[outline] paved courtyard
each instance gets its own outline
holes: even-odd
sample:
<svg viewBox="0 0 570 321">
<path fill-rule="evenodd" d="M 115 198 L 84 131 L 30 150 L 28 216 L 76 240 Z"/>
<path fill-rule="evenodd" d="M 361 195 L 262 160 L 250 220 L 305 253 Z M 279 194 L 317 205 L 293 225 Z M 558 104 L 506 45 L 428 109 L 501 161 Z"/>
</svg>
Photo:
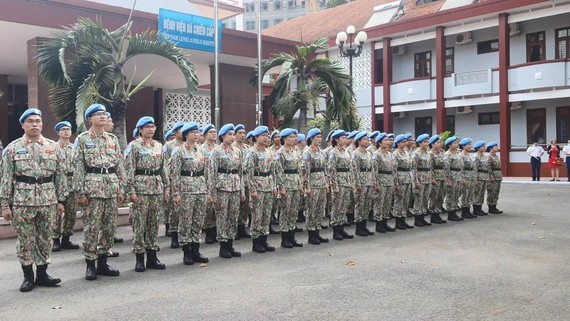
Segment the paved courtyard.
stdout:
<svg viewBox="0 0 570 321">
<path fill-rule="evenodd" d="M 159 257 L 168 267 L 163 271 L 134 272 L 134 256 L 130 251 L 130 227 L 120 227 L 119 235 L 127 241 L 115 247 L 122 255 L 108 261 L 122 272 L 119 278 L 100 277 L 95 283 L 83 280 L 85 266 L 79 250 L 54 253 L 49 273 L 64 280 L 59 288 L 35 288 L 30 294 L 17 291 L 23 278 L 15 253 L 14 239 L 0 241 L 0 320 L 86 320 L 90 319 L 131 320 L 258 320 L 262 319 L 295 320 L 570 320 L 570 213 L 568 200 L 570 185 L 503 184 L 499 207 L 507 213 L 462 222 L 379 235 L 316 246 L 306 245 L 301 249 L 278 249 L 274 254 L 256 254 L 251 252 L 251 241 L 245 240 L 235 241 L 235 247 L 245 253 L 241 259 L 225 260 L 217 257 L 218 246 L 202 245 L 202 252 L 212 259 L 207 267 L 181 265 L 182 252 L 168 248 L 169 240 L 161 236 Z M 278 236 L 271 236 L 270 243 L 279 246 Z M 306 232 L 297 237 L 306 243 Z M 73 239 L 79 242 L 81 234 L 77 232 Z M 330 237 L 331 229 L 323 233 Z"/>
</svg>

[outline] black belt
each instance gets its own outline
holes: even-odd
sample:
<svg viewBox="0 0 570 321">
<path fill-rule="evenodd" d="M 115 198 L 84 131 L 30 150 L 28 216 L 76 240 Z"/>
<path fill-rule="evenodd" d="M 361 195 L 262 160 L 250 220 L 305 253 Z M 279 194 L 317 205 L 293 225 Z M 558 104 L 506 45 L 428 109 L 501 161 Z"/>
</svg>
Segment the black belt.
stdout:
<svg viewBox="0 0 570 321">
<path fill-rule="evenodd" d="M 310 171 L 311 173 L 322 172 L 324 171 L 324 168 L 311 168 Z"/>
<path fill-rule="evenodd" d="M 459 168 L 450 168 L 451 171 L 459 172 L 462 170 Z"/>
<path fill-rule="evenodd" d="M 160 169 L 156 170 L 146 170 L 136 169 L 135 171 L 135 175 L 140 175 L 155 176 L 160 174 Z"/>
<path fill-rule="evenodd" d="M 72 172 L 67 172 L 66 175 L 67 177 L 71 177 L 75 174 Z"/>
<path fill-rule="evenodd" d="M 488 170 L 477 170 L 477 172 L 488 173 Z"/>
<path fill-rule="evenodd" d="M 360 168 L 360 171 L 363 172 L 370 172 L 371 170 L 372 169 L 364 168 Z"/>
<path fill-rule="evenodd" d="M 434 166 L 433 169 L 436 170 L 442 170 L 445 168 L 441 166 Z"/>
<path fill-rule="evenodd" d="M 494 167 L 493 169 L 490 170 L 493 171 L 501 171 L 501 169 L 499 168 L 495 169 Z"/>
<path fill-rule="evenodd" d="M 15 179 L 17 182 L 21 182 L 31 184 L 42 184 L 54 182 L 54 177 L 53 175 L 51 176 L 38 178 L 34 177 L 26 176 L 16 176 Z"/>
<path fill-rule="evenodd" d="M 464 171 L 473 171 L 473 169 L 464 169 Z"/>
<path fill-rule="evenodd" d="M 410 170 L 411 169 L 403 168 L 397 168 L 397 171 L 404 172 L 409 172 Z"/>
<path fill-rule="evenodd" d="M 339 172 L 349 172 L 349 168 L 336 168 L 336 171 Z"/>
<path fill-rule="evenodd" d="M 86 173 L 91 174 L 116 174 L 116 169 L 115 167 L 107 168 L 102 168 L 92 167 L 88 166 L 86 169 Z"/>
<path fill-rule="evenodd" d="M 222 168 L 218 168 L 218 173 L 229 174 L 237 174 L 240 172 L 236 169 L 231 170 Z"/>
<path fill-rule="evenodd" d="M 197 172 L 189 171 L 182 170 L 180 173 L 181 176 L 196 177 L 203 176 L 204 174 L 204 170 L 198 171 Z"/>
<path fill-rule="evenodd" d="M 284 174 L 298 174 L 298 170 L 296 169 L 285 169 L 284 172 Z"/>
<path fill-rule="evenodd" d="M 383 174 L 387 174 L 389 175 L 394 173 L 391 171 L 378 170 L 378 173 Z"/>
<path fill-rule="evenodd" d="M 417 168 L 417 171 L 424 172 L 429 172 L 430 170 L 430 168 Z"/>
<path fill-rule="evenodd" d="M 270 175 L 270 173 L 268 172 L 263 172 L 255 171 L 254 174 L 254 176 L 265 177 L 271 176 Z"/>
</svg>

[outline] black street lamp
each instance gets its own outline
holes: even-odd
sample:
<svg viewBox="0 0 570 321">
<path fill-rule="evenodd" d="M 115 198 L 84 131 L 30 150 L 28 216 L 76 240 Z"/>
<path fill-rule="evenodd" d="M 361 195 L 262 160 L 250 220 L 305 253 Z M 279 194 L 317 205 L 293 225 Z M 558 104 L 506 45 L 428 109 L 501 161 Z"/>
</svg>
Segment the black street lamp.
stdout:
<svg viewBox="0 0 570 321">
<path fill-rule="evenodd" d="M 354 25 L 347 26 L 346 32 L 342 31 L 338 33 L 336 39 L 336 43 L 340 49 L 340 53 L 341 57 L 349 57 L 349 63 L 350 85 L 351 89 L 353 89 L 353 57 L 359 57 L 362 51 L 363 44 L 367 40 L 367 36 L 366 32 L 362 31 L 359 32 L 354 36 L 356 32 Z M 350 119 L 350 130 L 353 130 L 352 116 Z M 346 43 L 348 43 L 348 48 L 344 48 Z"/>
</svg>

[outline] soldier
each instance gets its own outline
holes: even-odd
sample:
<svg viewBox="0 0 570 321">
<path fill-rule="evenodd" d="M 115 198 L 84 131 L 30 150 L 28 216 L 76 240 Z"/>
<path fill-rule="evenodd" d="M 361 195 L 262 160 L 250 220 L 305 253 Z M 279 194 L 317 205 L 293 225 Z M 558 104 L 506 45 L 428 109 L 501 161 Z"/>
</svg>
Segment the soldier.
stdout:
<svg viewBox="0 0 570 321">
<path fill-rule="evenodd" d="M 349 203 L 348 201 L 346 216 L 347 218 L 345 226 L 350 226 L 354 224 L 355 218 L 355 200 L 354 193 L 352 190 L 350 193 Z M 346 149 L 351 157 L 353 153 L 356 149 L 355 143 L 355 139 L 354 139 L 359 132 L 357 129 L 348 134 L 347 138 L 348 140 L 346 144 Z"/>
<path fill-rule="evenodd" d="M 448 220 L 453 221 L 460 221 L 464 219 L 456 215 L 456 211 L 459 210 L 459 199 L 461 191 L 464 187 L 462 174 L 463 168 L 463 159 L 458 151 L 459 141 L 455 135 L 446 139 L 445 144 L 448 149 L 445 154 L 448 165 L 446 189 L 445 206 L 448 213 Z"/>
<path fill-rule="evenodd" d="M 478 217 L 471 214 L 470 210 L 473 200 L 473 194 L 475 189 L 476 175 L 474 171 L 474 158 L 470 154 L 472 139 L 470 138 L 463 138 L 459 143 L 459 147 L 461 150 L 461 155 L 463 162 L 464 167 L 462 172 L 463 178 L 462 176 L 464 187 L 461 192 L 460 199 L 460 204 L 462 212 L 461 217 L 467 219 L 477 218 Z"/>
<path fill-rule="evenodd" d="M 323 151 L 325 154 L 325 160 L 328 159 L 328 155 L 331 150 L 333 149 L 332 142 L 332 134 L 335 132 L 332 130 L 327 134 L 326 139 L 327 146 Z M 327 189 L 327 194 L 326 192 L 327 197 L 326 202 L 325 217 L 328 217 L 330 222 L 330 213 L 332 205 L 331 197 L 331 193 L 330 189 Z M 322 229 L 326 229 L 329 227 L 326 225 L 321 225 Z"/>
<path fill-rule="evenodd" d="M 171 154 L 173 150 L 181 146 L 183 142 L 182 139 L 182 135 L 180 131 L 184 124 L 185 123 L 181 121 L 174 124 L 172 128 L 165 134 L 165 143 L 163 146 L 163 153 L 166 158 L 168 164 Z M 178 220 L 177 214 L 175 211 L 173 201 L 174 200 L 170 199 L 165 202 L 165 213 L 164 217 L 165 231 L 165 236 L 173 238 L 173 231 L 177 231 L 175 226 L 175 230 L 171 231 L 171 226 L 170 221 L 172 220 L 175 225 Z M 171 248 L 174 244 L 175 248 L 177 240 L 171 240 Z M 169 137 L 173 137 L 173 138 L 169 140 Z"/>
<path fill-rule="evenodd" d="M 278 193 L 274 200 L 271 211 L 271 214 L 270 218 L 271 222 L 269 228 L 270 234 L 279 234 L 278 231 L 273 230 L 272 224 L 279 224 L 280 213 L 282 210 L 283 205 L 282 202 L 282 196 Z M 274 157 L 277 152 L 282 146 L 281 141 L 279 130 L 275 130 L 271 133 L 270 138 L 271 145 L 269 148 Z"/>
<path fill-rule="evenodd" d="M 75 165 L 73 189 L 77 197 L 77 201 L 83 213 L 84 231 L 83 238 L 83 253 L 87 266 L 85 276 L 87 280 L 96 280 L 97 275 L 117 276 L 121 273 L 107 264 L 107 252 L 112 248 L 115 225 L 115 216 L 118 209 L 118 203 L 124 202 L 124 183 L 126 179 L 123 163 L 123 157 L 121 153 L 117 137 L 104 131 L 106 123 L 105 106 L 98 104 L 93 104 L 85 112 L 85 120 L 91 123 L 90 129 L 78 136 L 75 142 L 76 153 L 74 161 Z M 96 270 L 95 263 L 96 258 L 98 262 Z"/>
<path fill-rule="evenodd" d="M 424 226 L 430 226 L 431 224 L 424 219 L 428 212 L 428 204 L 430 195 L 431 187 L 436 182 L 433 178 L 429 150 L 429 134 L 423 134 L 418 136 L 416 140 L 420 147 L 412 154 L 412 166 L 413 186 L 412 192 L 414 195 L 414 203 L 412 211 L 415 218 L 414 225 L 419 227 Z"/>
<path fill-rule="evenodd" d="M 329 240 L 320 236 L 321 223 L 323 219 L 325 208 L 326 195 L 329 189 L 328 182 L 325 175 L 326 159 L 325 153 L 321 150 L 320 145 L 322 141 L 322 136 L 319 129 L 312 129 L 309 131 L 310 141 L 310 146 L 302 151 L 301 162 L 301 168 L 302 190 L 307 202 L 306 214 L 307 213 L 306 225 L 308 232 L 308 243 L 315 245 L 319 245 L 322 243 L 328 243 Z"/>
<path fill-rule="evenodd" d="M 252 137 L 252 131 L 251 131 L 246 134 L 246 143 L 249 147 L 253 147 L 254 145 L 254 143 Z"/>
<path fill-rule="evenodd" d="M 430 201 L 428 207 L 429 212 L 431 215 L 431 223 L 438 224 L 446 223 L 447 221 L 441 218 L 440 214 L 444 213 L 443 205 L 445 193 L 446 173 L 448 168 L 446 159 L 445 158 L 445 153 L 442 148 L 442 141 L 439 135 L 435 135 L 430 138 L 430 159 L 435 183 L 432 187 L 430 194 Z"/>
<path fill-rule="evenodd" d="M 395 232 L 396 230 L 388 225 L 388 221 L 392 205 L 393 195 L 395 183 L 394 177 L 396 172 L 396 165 L 394 157 L 390 150 L 390 141 L 387 137 L 387 133 L 381 133 L 376 138 L 377 150 L 374 168 L 375 172 L 374 174 L 376 182 L 375 190 L 377 191 L 378 195 L 373 207 L 374 218 L 376 222 L 376 231 L 380 233 Z"/>
<path fill-rule="evenodd" d="M 289 128 L 285 128 L 280 135 L 280 139 L 283 146 L 275 153 L 276 167 L 275 175 L 277 182 L 277 188 L 283 200 L 283 206 L 279 222 L 279 227 L 282 239 L 281 246 L 285 248 L 301 247 L 304 245 L 297 242 L 294 236 L 295 232 L 301 189 L 301 179 L 300 175 L 301 169 L 301 161 L 298 155 L 299 152 L 294 148 L 297 141 L 297 130 Z"/>
<path fill-rule="evenodd" d="M 333 195 L 333 203 L 331 213 L 331 226 L 333 226 L 333 237 L 336 240 L 351 239 L 355 237 L 345 232 L 344 227 L 346 223 L 346 219 L 347 207 L 350 200 L 350 196 L 354 189 L 354 177 L 351 168 L 351 157 L 346 148 L 348 142 L 347 138 L 348 134 L 343 130 L 337 130 L 333 135 L 333 144 L 334 148 L 329 154 L 327 162 L 327 174 L 330 180 L 330 185 Z"/>
<path fill-rule="evenodd" d="M 356 135 L 355 140 L 356 149 L 352 156 L 352 168 L 355 178 L 355 184 L 356 188 L 355 197 L 355 215 L 356 229 L 355 234 L 361 236 L 373 235 L 375 233 L 368 229 L 366 225 L 371 209 L 373 195 L 372 194 L 375 184 L 375 178 L 373 174 L 373 166 L 376 156 L 367 150 L 370 144 L 367 132 L 363 131 Z"/>
<path fill-rule="evenodd" d="M 405 134 L 406 145 L 404 149 L 409 153 L 411 158 L 413 158 L 415 151 L 416 147 L 417 149 L 416 143 L 411 133 L 406 133 L 408 134 Z M 413 213 L 412 213 L 414 202 L 414 194 L 413 192 L 414 188 L 414 184 L 412 181 L 410 184 L 410 194 L 407 217 L 415 217 Z"/>
<path fill-rule="evenodd" d="M 241 253 L 237 251 L 233 248 L 233 243 L 236 233 L 237 221 L 239 214 L 240 197 L 242 201 L 245 199 L 243 176 L 243 166 L 239 149 L 233 145 L 235 139 L 234 124 L 226 124 L 220 129 L 219 138 L 222 143 L 218 145 L 209 153 L 208 180 L 208 193 L 210 193 L 210 202 L 215 203 L 215 210 L 217 230 L 217 239 L 220 244 L 219 256 L 223 258 L 241 257 Z"/>
<path fill-rule="evenodd" d="M 216 241 L 216 219 L 215 206 L 212 202 L 207 202 L 206 207 L 207 208 L 206 215 L 204 222 L 205 240 L 205 244 L 214 244 Z M 205 137 L 205 142 L 201 145 L 208 155 L 217 147 L 216 143 L 217 131 L 214 125 L 210 124 L 206 124 L 202 129 L 203 135 L 201 136 Z M 232 136 L 235 141 L 235 137 L 233 134 Z"/>
<path fill-rule="evenodd" d="M 186 265 L 192 265 L 196 262 L 201 263 L 208 263 L 210 260 L 199 253 L 201 233 L 206 211 L 206 203 L 209 202 L 207 192 L 208 170 L 207 172 L 208 158 L 207 153 L 202 147 L 197 144 L 200 136 L 199 129 L 199 124 L 190 122 L 184 125 L 181 130 L 185 143 L 174 150 L 171 160 L 171 175 L 172 179 L 171 186 L 174 201 L 177 207 L 179 213 L 180 221 L 178 230 L 180 235 L 180 242 L 183 252 L 183 263 Z"/>
<path fill-rule="evenodd" d="M 496 208 L 499 196 L 502 179 L 501 165 L 501 161 L 497 154 L 499 150 L 497 142 L 490 142 L 487 146 L 486 150 L 487 150 L 489 161 L 489 181 L 487 185 L 487 203 L 489 210 L 488 212 L 492 214 L 501 214 L 504 212 Z"/>
<path fill-rule="evenodd" d="M 477 216 L 484 216 L 488 214 L 482 210 L 482 206 L 484 202 L 485 192 L 487 190 L 487 186 L 489 178 L 489 164 L 488 157 L 484 153 L 486 148 L 484 141 L 477 141 L 473 146 L 474 150 L 476 151 L 475 160 L 476 184 L 473 203 L 473 214 Z"/>
<path fill-rule="evenodd" d="M 392 151 L 393 151 L 394 147 L 392 146 L 394 146 L 395 134 L 392 133 L 388 133 L 387 136 L 387 138 L 390 144 L 389 146 L 389 150 Z"/>
<path fill-rule="evenodd" d="M 67 191 L 67 183 L 65 169 L 65 160 L 62 152 L 55 142 L 42 137 L 42 112 L 38 109 L 32 108 L 26 110 L 18 119 L 24 131 L 24 136 L 14 141 L 3 150 L 2 163 L 2 178 L 0 188 L 0 194 L 3 218 L 11 223 L 18 235 L 17 244 L 17 253 L 24 275 L 24 280 L 20 287 L 20 292 L 27 292 L 33 289 L 34 285 L 51 287 L 61 282 L 60 278 L 51 278 L 47 273 L 47 266 L 51 263 L 50 256 L 52 245 L 52 217 L 64 214 Z M 34 274 L 33 267 L 36 263 L 36 278 L 34 283 Z"/>
<path fill-rule="evenodd" d="M 246 185 L 245 190 L 245 200 L 240 202 L 240 214 L 238 220 L 238 228 L 236 236 L 236 240 L 243 238 L 251 238 L 251 235 L 246 226 L 246 224 L 251 215 L 249 203 L 249 190 Z M 246 134 L 245 127 L 242 123 L 235 126 L 235 141 L 234 145 L 241 151 L 241 156 L 242 162 L 245 162 L 245 157 L 250 147 L 246 142 Z"/>
<path fill-rule="evenodd" d="M 306 217 L 304 213 L 307 207 L 306 201 L 304 193 L 301 194 L 301 195 L 299 208 L 297 222 L 302 223 L 302 222 L 306 222 Z M 305 135 L 301 133 L 298 133 L 297 137 L 298 139 L 296 147 L 298 153 L 302 155 L 305 149 L 306 145 L 305 139 Z M 298 230 L 296 228 L 296 231 L 302 231 L 302 229 Z"/>
<path fill-rule="evenodd" d="M 77 207 L 75 202 L 76 200 L 72 192 L 67 196 L 66 211 L 63 216 L 61 215 L 56 215 L 54 219 L 53 242 L 52 252 L 57 252 L 63 249 L 79 249 L 79 245 L 75 244 L 70 241 L 70 236 L 73 235 L 73 228 L 75 224 Z M 70 143 L 70 138 L 72 134 L 72 127 L 70 123 L 66 121 L 56 123 L 54 130 L 59 137 L 58 144 L 60 149 L 64 156 L 65 161 L 64 166 L 67 178 L 67 191 L 71 190 L 71 185 L 73 174 L 73 165 L 74 151 L 73 144 Z"/>
<path fill-rule="evenodd" d="M 393 147 L 397 149 L 393 153 L 396 162 L 395 189 L 393 215 L 396 220 L 396 229 L 404 230 L 414 228 L 410 225 L 405 220 L 407 215 L 412 177 L 411 176 L 412 160 L 410 154 L 404 150 L 407 142 L 404 135 L 399 135 L 395 138 Z"/>
<path fill-rule="evenodd" d="M 112 133 L 112 132 L 114 128 L 114 123 L 111 115 L 108 111 L 104 114 L 106 115 L 106 119 L 105 130 L 108 133 Z M 115 226 L 114 230 L 115 232 L 114 239 L 114 243 L 121 243 L 124 241 L 123 238 L 120 238 L 116 236 L 116 222 L 118 218 L 118 210 L 116 214 L 115 212 L 115 219 L 114 217 Z M 112 247 L 106 254 L 110 257 L 118 257 L 119 253 L 112 250 Z"/>
<path fill-rule="evenodd" d="M 300 152 L 303 152 L 306 146 L 307 146 L 306 141 L 305 142 L 306 136 L 304 134 L 300 133 L 298 135 L 298 140 L 297 147 Z"/>
<path fill-rule="evenodd" d="M 350 132 L 347 137 L 348 140 L 346 144 L 347 144 L 346 150 L 350 152 L 348 153 L 352 153 L 355 149 L 356 151 L 355 140 L 356 135 L 360 133 L 361 132 L 357 130 L 353 130 L 355 131 Z"/>
<path fill-rule="evenodd" d="M 147 259 L 146 267 L 153 269 L 165 269 L 165 265 L 158 260 L 156 252 L 159 248 L 157 241 L 159 223 L 162 216 L 164 202 L 170 200 L 170 183 L 168 169 L 168 161 L 163 152 L 163 145 L 153 139 L 156 129 L 155 122 L 153 117 L 146 116 L 139 119 L 136 125 L 136 129 L 141 138 L 135 140 L 130 143 L 125 151 L 127 179 L 127 190 L 129 194 L 129 199 L 132 204 L 133 250 L 136 257 L 135 272 L 145 272 L 144 254 L 146 249 Z"/>
<path fill-rule="evenodd" d="M 171 141 L 175 139 L 174 133 L 171 129 L 167 131 L 164 136 L 164 145 L 170 141 Z"/>
</svg>

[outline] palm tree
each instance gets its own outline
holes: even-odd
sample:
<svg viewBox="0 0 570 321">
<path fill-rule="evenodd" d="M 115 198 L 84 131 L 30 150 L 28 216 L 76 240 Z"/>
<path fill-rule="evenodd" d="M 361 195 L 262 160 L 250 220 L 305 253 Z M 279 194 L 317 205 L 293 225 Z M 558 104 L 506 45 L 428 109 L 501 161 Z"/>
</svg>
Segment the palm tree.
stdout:
<svg viewBox="0 0 570 321">
<path fill-rule="evenodd" d="M 112 115 L 115 124 L 114 133 L 118 136 L 121 147 L 125 149 L 127 141 L 126 137 L 125 119 L 127 104 L 130 98 L 141 89 L 152 73 L 136 86 L 132 85 L 132 77 L 128 84 L 122 68 L 130 58 L 145 54 L 151 54 L 167 58 L 178 66 L 184 75 L 188 93 L 191 97 L 196 89 L 198 82 L 193 63 L 174 43 L 155 31 L 146 31 L 139 34 L 130 35 L 131 24 L 130 17 L 127 23 L 116 30 L 110 31 L 102 26 L 101 21 L 93 21 L 87 18 L 79 18 L 77 22 L 64 31 L 53 34 L 53 38 L 42 42 L 38 49 L 38 63 L 41 77 L 50 85 L 49 94 L 50 106 L 57 118 L 75 123 L 78 132 L 85 131 L 83 114 L 87 107 L 93 103 L 101 103 L 107 106 Z"/>
<path fill-rule="evenodd" d="M 289 126 L 296 112 L 300 110 L 297 128 L 298 127 L 302 133 L 307 131 L 307 112 L 310 107 L 315 111 L 320 99 L 325 101 L 326 110 L 324 115 L 329 122 L 335 120 L 345 128 L 350 129 L 350 118 L 354 119 L 356 115 L 354 96 L 350 83 L 350 77 L 338 63 L 333 63 L 327 58 L 316 58 L 314 53 L 318 50 L 328 49 L 327 38 L 322 38 L 309 45 L 297 46 L 295 53 L 280 53 L 271 57 L 262 64 L 261 69 L 262 76 L 274 67 L 280 67 L 280 72 L 274 84 L 274 88 L 268 98 L 274 115 L 284 117 L 283 126 Z M 257 75 L 259 68 L 251 79 L 251 84 L 257 84 Z"/>
</svg>

